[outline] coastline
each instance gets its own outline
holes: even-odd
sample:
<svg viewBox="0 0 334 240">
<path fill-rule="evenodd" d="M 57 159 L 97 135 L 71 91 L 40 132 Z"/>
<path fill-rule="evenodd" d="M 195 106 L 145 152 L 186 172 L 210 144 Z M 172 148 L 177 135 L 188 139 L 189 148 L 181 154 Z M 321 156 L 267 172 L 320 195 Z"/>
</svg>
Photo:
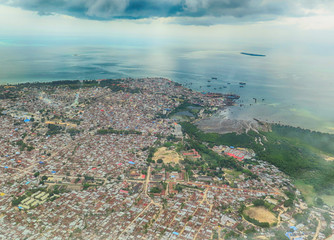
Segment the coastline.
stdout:
<svg viewBox="0 0 334 240">
<path fill-rule="evenodd" d="M 229 126 L 225 130 L 221 129 L 221 133 L 228 133 L 232 131 L 238 132 L 242 129 L 256 129 L 259 127 L 254 120 L 255 117 L 261 121 L 267 124 L 277 124 L 285 126 L 291 126 L 291 127 L 307 129 L 313 131 L 323 133 L 334 134 L 334 126 L 329 124 L 325 128 L 315 127 L 302 127 L 301 125 L 294 123 L 289 123 L 285 122 L 286 118 L 281 121 L 270 121 L 262 118 L 266 118 L 267 117 L 255 116 L 250 116 L 254 113 L 247 109 L 246 110 L 242 109 L 237 106 L 226 106 L 215 118 L 219 118 L 219 114 L 221 119 L 215 119 L 215 122 L 219 124 L 223 122 L 227 123 Z M 34 82 L 14 83 L 0 84 L 0 89 L 2 88 L 6 91 L 13 90 L 17 87 L 50 86 L 58 85 L 75 84 L 96 83 L 97 87 L 101 82 L 106 81 L 115 81 L 120 80 L 120 81 L 136 79 L 141 79 L 137 78 L 127 77 L 129 78 L 113 78 L 90 80 L 55 80 L 43 82 Z M 145 77 L 148 79 L 164 79 L 184 87 L 185 88 L 200 93 L 198 90 L 194 90 L 191 86 L 177 82 L 165 77 Z M 261 111 L 261 108 L 270 108 L 274 111 L 278 106 L 274 104 L 270 105 L 257 105 L 258 110 L 255 111 Z M 299 116 L 298 120 L 303 121 L 307 120 L 308 118 L 304 116 Z M 268 116 L 272 116 L 269 111 Z M 212 132 L 212 127 L 208 127 Z M 209 126 L 213 124 L 208 122 Z M 256 106 L 253 104 L 252 109 Z M 272 112 L 272 115 L 276 113 Z"/>
</svg>

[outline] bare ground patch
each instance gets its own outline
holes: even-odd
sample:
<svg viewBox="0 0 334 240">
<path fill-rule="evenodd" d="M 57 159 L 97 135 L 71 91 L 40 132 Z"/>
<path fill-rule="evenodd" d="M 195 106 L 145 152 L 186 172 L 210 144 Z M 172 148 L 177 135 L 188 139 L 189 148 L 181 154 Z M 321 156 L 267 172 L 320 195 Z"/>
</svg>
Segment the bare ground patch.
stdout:
<svg viewBox="0 0 334 240">
<path fill-rule="evenodd" d="M 156 161 L 159 159 L 162 159 L 164 163 L 179 163 L 180 160 L 183 160 L 183 157 L 179 155 L 176 151 L 172 150 L 169 150 L 165 147 L 161 147 L 163 148 L 159 148 L 155 153 L 152 159 Z"/>
<path fill-rule="evenodd" d="M 246 210 L 245 209 L 245 214 L 246 214 L 250 217 L 257 220 L 257 221 L 262 222 L 267 222 L 270 224 L 277 222 L 277 219 L 273 213 L 268 210 L 264 207 L 252 207 Z"/>
<path fill-rule="evenodd" d="M 334 161 L 334 157 L 329 156 L 325 156 L 324 159 L 327 161 Z"/>
</svg>

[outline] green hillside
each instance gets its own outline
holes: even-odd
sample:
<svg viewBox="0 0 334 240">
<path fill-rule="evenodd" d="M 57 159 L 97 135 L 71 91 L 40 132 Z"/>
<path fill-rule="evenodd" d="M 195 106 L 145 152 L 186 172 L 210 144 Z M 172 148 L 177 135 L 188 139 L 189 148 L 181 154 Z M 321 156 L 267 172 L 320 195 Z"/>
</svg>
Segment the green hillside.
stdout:
<svg viewBox="0 0 334 240">
<path fill-rule="evenodd" d="M 294 179 L 302 182 L 313 187 L 315 192 L 319 194 L 334 194 L 334 162 L 328 162 L 321 156 L 324 154 L 334 156 L 334 135 L 326 134 L 287 126 L 273 125 L 271 132 L 250 132 L 238 135 L 234 133 L 225 134 L 209 133 L 205 133 L 201 131 L 194 125 L 188 122 L 182 122 L 183 131 L 191 137 L 201 142 L 205 142 L 211 145 L 231 145 L 237 147 L 246 147 L 254 150 L 258 158 L 269 162 L 276 166 Z M 254 140 L 261 138 L 262 145 Z"/>
</svg>

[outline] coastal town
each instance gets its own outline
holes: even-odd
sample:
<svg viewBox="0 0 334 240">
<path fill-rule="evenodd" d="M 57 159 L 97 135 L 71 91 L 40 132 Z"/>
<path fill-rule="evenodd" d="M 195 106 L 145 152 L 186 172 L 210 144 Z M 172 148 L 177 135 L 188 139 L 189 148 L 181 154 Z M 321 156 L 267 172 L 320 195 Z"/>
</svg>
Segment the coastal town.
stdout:
<svg viewBox="0 0 334 240">
<path fill-rule="evenodd" d="M 236 95 L 196 92 L 168 79 L 160 78 L 145 78 L 141 79 L 105 79 L 101 80 L 8 85 L 0 86 L 0 177 L 0 235 L 7 239 L 292 239 L 327 239 L 332 236 L 334 229 L 334 208 L 328 205 L 310 206 L 289 177 L 273 165 L 257 157 L 253 149 L 195 141 L 187 132 L 183 122 L 195 122 L 233 104 Z"/>
</svg>

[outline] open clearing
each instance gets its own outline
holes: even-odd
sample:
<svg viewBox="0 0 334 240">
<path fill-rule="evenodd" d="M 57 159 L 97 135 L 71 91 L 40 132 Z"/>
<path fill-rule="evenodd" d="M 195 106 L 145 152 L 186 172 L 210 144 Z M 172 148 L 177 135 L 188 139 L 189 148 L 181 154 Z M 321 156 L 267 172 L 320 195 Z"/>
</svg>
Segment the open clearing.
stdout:
<svg viewBox="0 0 334 240">
<path fill-rule="evenodd" d="M 228 178 L 232 178 L 230 179 L 233 180 L 239 178 L 239 177 L 242 173 L 242 172 L 234 170 L 226 169 L 224 167 L 223 172 L 224 170 L 225 174 L 224 176 Z"/>
<path fill-rule="evenodd" d="M 334 196 L 332 195 L 321 195 L 320 198 L 323 199 L 323 200 L 325 203 L 326 204 L 333 207 L 334 205 Z"/>
<path fill-rule="evenodd" d="M 156 161 L 159 159 L 162 159 L 164 163 L 179 163 L 180 160 L 183 160 L 182 156 L 180 156 L 177 152 L 173 150 L 169 150 L 165 147 L 161 147 L 163 148 L 159 148 L 155 153 L 152 159 Z"/>
<path fill-rule="evenodd" d="M 268 210 L 264 207 L 251 207 L 247 209 L 246 208 L 245 212 L 248 216 L 260 222 L 267 222 L 270 224 L 277 222 L 277 219 L 273 213 Z"/>
<path fill-rule="evenodd" d="M 234 170 L 232 170 L 224 168 L 223 170 L 226 174 L 227 175 L 234 176 L 232 177 L 238 178 L 242 173 L 242 172 Z"/>
<path fill-rule="evenodd" d="M 314 198 L 316 197 L 316 192 L 315 194 L 314 187 L 311 185 L 306 184 L 302 181 L 300 180 L 296 180 L 298 181 L 295 181 L 295 185 L 300 191 L 304 197 L 307 204 L 309 205 L 313 205 Z"/>
<path fill-rule="evenodd" d="M 329 156 L 325 156 L 324 159 L 327 161 L 334 161 L 334 157 Z"/>
<path fill-rule="evenodd" d="M 307 204 L 310 205 L 314 205 L 314 200 L 317 196 L 323 199 L 324 203 L 330 206 L 334 206 L 334 195 L 322 195 L 318 196 L 314 189 L 312 185 L 305 184 L 303 181 L 298 180 L 296 181 L 295 182 L 295 186 L 298 188 L 305 198 Z"/>
<path fill-rule="evenodd" d="M 63 122 L 59 120 L 60 121 L 56 120 L 58 121 L 46 121 L 45 124 L 61 125 L 64 125 L 72 127 L 77 127 L 77 125 L 72 123 Z"/>
</svg>

